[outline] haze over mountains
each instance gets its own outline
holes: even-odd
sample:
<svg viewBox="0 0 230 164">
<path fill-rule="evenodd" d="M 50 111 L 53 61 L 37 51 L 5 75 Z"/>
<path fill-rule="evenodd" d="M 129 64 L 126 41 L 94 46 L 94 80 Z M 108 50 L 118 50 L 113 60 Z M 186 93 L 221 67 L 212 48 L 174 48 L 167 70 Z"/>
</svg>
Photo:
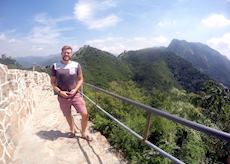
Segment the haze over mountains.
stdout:
<svg viewBox="0 0 230 164">
<path fill-rule="evenodd" d="M 204 44 L 189 42 L 182 40 L 173 39 L 168 47 L 162 47 L 148 48 L 135 51 L 128 51 L 121 54 L 117 57 L 110 53 L 88 46 L 81 47 L 76 53 L 76 57 L 73 58 L 79 61 L 82 65 L 87 75 L 89 75 L 87 80 L 92 81 L 99 85 L 99 78 L 102 76 L 112 80 L 115 79 L 126 79 L 130 77 L 137 82 L 146 86 L 151 86 L 167 88 L 173 86 L 181 87 L 193 91 L 199 89 L 202 83 L 210 78 L 222 83 L 226 86 L 230 87 L 230 61 L 224 56 L 217 51 Z M 19 57 L 15 59 L 25 67 L 30 67 L 34 64 L 45 66 L 49 65 L 60 59 L 60 55 L 54 55 L 47 57 Z"/>
<path fill-rule="evenodd" d="M 55 54 L 57 55 L 41 56 L 33 56 L 19 57 L 15 57 L 16 61 L 23 66 L 23 67 L 28 68 L 32 67 L 34 65 L 45 66 L 50 65 L 50 63 L 56 62 L 59 56 L 60 55 Z"/>
</svg>

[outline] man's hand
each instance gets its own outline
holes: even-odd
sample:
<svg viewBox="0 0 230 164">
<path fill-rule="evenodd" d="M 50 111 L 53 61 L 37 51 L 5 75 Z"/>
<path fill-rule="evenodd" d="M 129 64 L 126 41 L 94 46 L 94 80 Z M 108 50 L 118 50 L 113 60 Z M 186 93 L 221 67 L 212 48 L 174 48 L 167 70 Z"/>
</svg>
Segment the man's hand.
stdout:
<svg viewBox="0 0 230 164">
<path fill-rule="evenodd" d="M 76 89 L 72 89 L 71 91 L 67 93 L 70 97 L 75 95 L 77 92 L 77 90 Z"/>
<path fill-rule="evenodd" d="M 69 94 L 69 92 L 65 91 L 60 91 L 59 94 L 61 96 L 64 98 L 66 98 L 70 97 Z"/>
</svg>

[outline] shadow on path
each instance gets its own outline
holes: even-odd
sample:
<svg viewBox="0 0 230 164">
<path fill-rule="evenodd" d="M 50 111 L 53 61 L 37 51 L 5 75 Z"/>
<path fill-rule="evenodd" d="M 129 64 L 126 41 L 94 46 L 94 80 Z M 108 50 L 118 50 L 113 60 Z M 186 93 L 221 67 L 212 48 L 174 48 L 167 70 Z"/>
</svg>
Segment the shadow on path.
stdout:
<svg viewBox="0 0 230 164">
<path fill-rule="evenodd" d="M 89 147 L 91 148 L 93 152 L 96 156 L 97 157 L 100 164 L 104 164 L 103 163 L 100 157 L 95 151 L 92 145 L 88 142 Z"/>
<path fill-rule="evenodd" d="M 91 163 L 88 156 L 86 152 L 83 148 L 80 143 L 79 138 L 77 138 L 77 141 L 82 152 L 87 162 L 87 164 L 91 164 Z"/>
<path fill-rule="evenodd" d="M 69 132 L 64 133 L 58 130 L 52 130 L 48 131 L 40 131 L 35 134 L 39 136 L 39 137 L 47 140 L 51 140 L 52 141 L 62 137 L 67 138 L 71 138 L 69 134 Z"/>
<path fill-rule="evenodd" d="M 62 137 L 67 138 L 76 138 L 77 140 L 77 142 L 86 160 L 87 164 L 91 164 L 91 162 L 89 158 L 87 153 L 82 146 L 79 139 L 83 139 L 82 138 L 81 136 L 69 137 L 69 132 L 64 133 L 58 130 L 50 130 L 48 131 L 40 131 L 36 133 L 36 135 L 43 139 L 44 139 L 48 140 L 53 141 L 57 139 Z M 100 164 L 103 164 L 102 159 L 100 157 L 95 151 L 93 147 L 90 143 L 91 142 L 88 142 L 88 146 L 90 147 L 92 151 L 96 156 Z"/>
</svg>

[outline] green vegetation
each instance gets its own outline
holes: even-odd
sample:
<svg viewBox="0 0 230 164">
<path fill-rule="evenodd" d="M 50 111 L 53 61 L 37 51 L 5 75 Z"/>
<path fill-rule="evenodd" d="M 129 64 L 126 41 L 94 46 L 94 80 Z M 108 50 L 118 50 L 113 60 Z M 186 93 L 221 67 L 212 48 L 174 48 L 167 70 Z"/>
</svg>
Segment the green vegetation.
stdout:
<svg viewBox="0 0 230 164">
<path fill-rule="evenodd" d="M 186 163 L 212 163 L 225 162 L 228 156 L 230 145 L 225 142 L 185 127 L 165 119 L 153 115 L 150 133 L 148 140 L 150 141 L 164 150 L 180 159 Z M 220 102 L 218 98 L 213 101 L 212 105 L 208 102 L 201 100 L 209 95 L 210 88 L 206 90 L 214 82 L 209 82 L 204 86 L 203 93 L 205 97 L 192 93 L 188 94 L 184 90 L 180 90 L 173 88 L 168 92 L 155 89 L 150 92 L 138 87 L 134 82 L 130 81 L 126 82 L 111 82 L 108 89 L 116 93 L 143 103 L 151 105 L 192 121 L 198 122 L 214 128 L 225 130 L 223 127 L 223 118 L 228 119 L 230 115 L 221 114 L 219 115 L 216 110 L 216 117 L 221 117 L 219 125 L 215 121 L 204 109 L 208 106 L 210 111 Z M 107 138 L 114 148 L 123 152 L 125 157 L 132 163 L 172 163 L 167 159 L 163 158 L 156 152 L 146 146 L 123 129 L 119 127 L 113 122 L 109 120 L 94 107 L 90 107 L 90 113 L 91 119 L 94 123 L 94 128 L 102 132 Z M 97 101 L 100 106 L 118 119 L 141 135 L 142 135 L 145 127 L 147 114 L 144 112 L 139 110 L 132 106 L 112 98 L 101 93 L 97 93 Z M 216 85 L 212 85 L 212 89 L 216 91 L 217 87 L 222 90 L 224 96 L 227 95 L 228 97 L 224 103 L 220 110 L 229 111 L 229 92 L 227 92 L 220 86 Z M 94 99 L 95 93 L 89 89 L 85 92 Z M 226 125 L 230 125 L 228 120 L 227 122 Z"/>
<path fill-rule="evenodd" d="M 167 68 L 167 64 L 163 58 L 168 52 L 165 52 L 164 49 L 158 48 L 160 49 L 156 49 L 152 48 L 154 49 L 147 49 L 136 51 L 130 51 L 124 54 L 120 55 L 120 59 L 128 64 L 131 68 L 134 74 L 133 78 L 131 78 L 141 86 L 146 87 L 146 89 L 159 88 L 164 89 L 168 89 L 172 87 L 172 86 L 176 86 L 179 87 L 178 83 L 175 80 L 172 73 L 168 67 Z"/>
<path fill-rule="evenodd" d="M 179 116 L 214 128 L 229 131 L 227 128 L 229 124 L 228 117 L 229 119 L 229 92 L 214 82 L 209 80 L 208 76 L 199 72 L 191 64 L 179 57 L 163 48 L 143 49 L 145 50 L 127 52 L 122 54 L 117 58 L 106 52 L 87 46 L 79 50 L 76 54 L 77 55 L 74 59 L 81 63 L 86 81 L 97 85 L 121 95 Z M 230 148 L 229 144 L 225 142 L 196 131 L 155 115 L 152 116 L 152 124 L 148 140 L 186 163 L 217 163 L 225 162 L 228 156 Z M 162 157 L 156 152 L 145 145 L 122 128 L 102 114 L 93 106 L 88 103 L 90 111 L 90 118 L 94 124 L 94 128 L 98 130 L 106 137 L 116 150 L 123 153 L 124 157 L 132 163 L 172 163 L 167 159 Z M 141 135 L 143 135 L 146 122 L 147 113 L 127 104 L 98 92 L 96 93 L 97 97 L 96 100 L 94 90 L 85 87 L 86 94 L 97 101 L 100 106 L 126 125 Z M 219 96 L 215 97 L 217 92 Z"/>
<path fill-rule="evenodd" d="M 0 58 L 0 63 L 6 65 L 8 65 L 6 66 L 10 69 L 22 69 L 23 68 L 20 64 L 16 62 L 16 60 L 10 57 L 5 56 L 7 55 L 2 54 Z"/>
<path fill-rule="evenodd" d="M 119 56 L 123 61 L 130 65 L 134 74 L 133 79 L 136 82 L 142 87 L 149 89 L 155 88 L 165 90 L 169 89 L 173 87 L 176 87 L 180 89 L 185 89 L 189 91 L 196 92 L 200 90 L 203 83 L 209 80 L 208 76 L 200 72 L 196 69 L 188 62 L 182 58 L 169 51 L 165 48 L 154 48 L 150 49 L 145 49 L 137 51 L 131 51 L 123 54 Z"/>
<path fill-rule="evenodd" d="M 78 61 L 81 65 L 84 73 L 85 79 L 87 82 L 100 86 L 107 86 L 108 82 L 122 80 L 120 81 L 125 81 L 131 78 L 131 72 L 127 65 L 126 65 L 119 60 L 113 55 L 107 52 L 102 51 L 92 47 L 86 46 L 85 46 L 75 53 L 73 59 L 74 60 Z"/>
</svg>

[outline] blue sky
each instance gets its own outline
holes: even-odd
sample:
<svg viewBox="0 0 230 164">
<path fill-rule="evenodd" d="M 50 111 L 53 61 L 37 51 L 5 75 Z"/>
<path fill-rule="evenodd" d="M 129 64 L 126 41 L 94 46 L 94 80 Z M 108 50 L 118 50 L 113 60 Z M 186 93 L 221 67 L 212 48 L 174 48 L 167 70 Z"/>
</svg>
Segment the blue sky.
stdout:
<svg viewBox="0 0 230 164">
<path fill-rule="evenodd" d="M 0 5 L 0 54 L 4 53 L 8 56 L 45 56 L 60 53 L 60 48 L 64 45 L 72 45 L 75 51 L 84 45 L 89 45 L 115 54 L 119 54 L 125 50 L 135 50 L 148 47 L 167 46 L 173 38 L 184 40 L 191 42 L 200 42 L 206 44 L 222 53 L 230 59 L 230 0 L 133 0 L 39 0 L 35 1 L 29 0 L 1 0 Z"/>
</svg>

